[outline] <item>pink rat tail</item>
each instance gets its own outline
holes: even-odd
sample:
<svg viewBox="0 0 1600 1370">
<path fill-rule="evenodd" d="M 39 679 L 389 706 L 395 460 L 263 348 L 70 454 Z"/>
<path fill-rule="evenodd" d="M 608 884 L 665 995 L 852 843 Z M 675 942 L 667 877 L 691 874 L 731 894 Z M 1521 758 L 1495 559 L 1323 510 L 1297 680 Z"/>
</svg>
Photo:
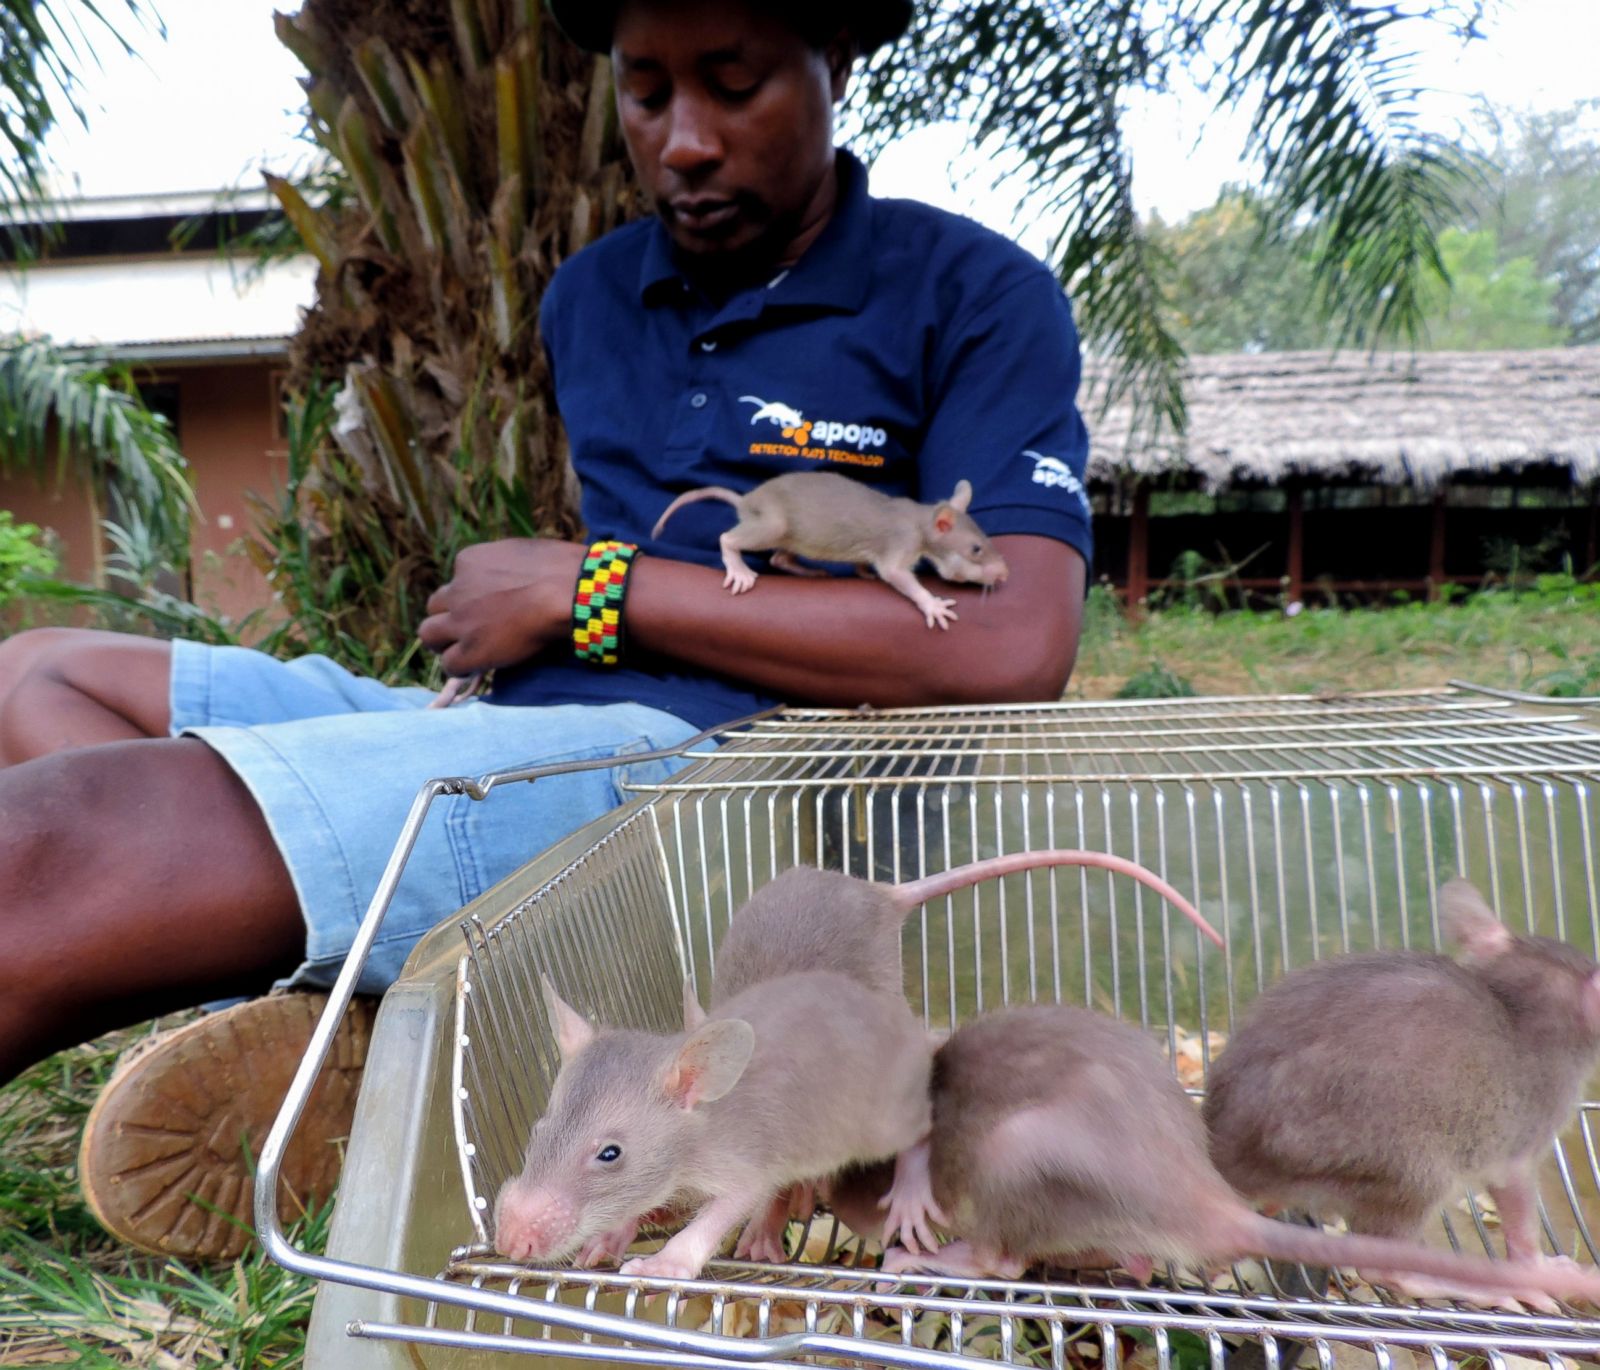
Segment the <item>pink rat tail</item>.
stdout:
<svg viewBox="0 0 1600 1370">
<path fill-rule="evenodd" d="M 1219 947 L 1225 946 L 1223 938 L 1190 902 L 1173 887 L 1152 872 L 1134 862 L 1107 853 L 1072 849 L 1055 849 L 998 856 L 890 887 L 894 901 L 906 914 L 922 903 L 983 881 L 1014 873 L 1055 866 L 1076 866 L 1097 868 L 1128 876 L 1156 892 L 1180 911 L 1210 940 Z"/>
<path fill-rule="evenodd" d="M 1455 1253 L 1412 1241 L 1357 1234 L 1335 1234 L 1250 1214 L 1239 1236 L 1237 1254 L 1323 1267 L 1352 1268 L 1372 1274 L 1383 1272 L 1411 1274 L 1435 1278 L 1455 1286 L 1464 1296 L 1487 1290 L 1523 1300 L 1540 1295 L 1575 1302 L 1600 1303 L 1600 1272 L 1554 1262 L 1498 1260 Z"/>
<path fill-rule="evenodd" d="M 738 493 L 728 488 L 717 486 L 707 486 L 685 492 L 674 499 L 664 511 L 652 529 L 651 538 L 658 537 L 668 521 L 676 511 L 687 504 L 712 499 L 720 500 L 730 504 L 737 508 L 742 498 Z"/>
</svg>

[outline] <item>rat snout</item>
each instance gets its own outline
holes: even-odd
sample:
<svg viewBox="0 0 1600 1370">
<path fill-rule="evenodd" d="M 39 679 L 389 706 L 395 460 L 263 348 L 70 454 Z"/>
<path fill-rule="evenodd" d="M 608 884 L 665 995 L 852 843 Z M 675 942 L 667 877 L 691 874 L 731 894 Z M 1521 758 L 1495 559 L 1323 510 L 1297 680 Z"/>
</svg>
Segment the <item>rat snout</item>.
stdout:
<svg viewBox="0 0 1600 1370">
<path fill-rule="evenodd" d="M 578 1215 L 570 1196 L 549 1186 L 526 1186 L 512 1180 L 502 1191 L 496 1206 L 495 1241 L 496 1248 L 513 1260 L 546 1262 L 562 1258 L 578 1243 Z"/>
<path fill-rule="evenodd" d="M 997 555 L 988 573 L 988 578 L 985 583 L 991 587 L 997 587 L 1005 582 L 1009 575 L 1009 569 L 1004 559 Z"/>
</svg>

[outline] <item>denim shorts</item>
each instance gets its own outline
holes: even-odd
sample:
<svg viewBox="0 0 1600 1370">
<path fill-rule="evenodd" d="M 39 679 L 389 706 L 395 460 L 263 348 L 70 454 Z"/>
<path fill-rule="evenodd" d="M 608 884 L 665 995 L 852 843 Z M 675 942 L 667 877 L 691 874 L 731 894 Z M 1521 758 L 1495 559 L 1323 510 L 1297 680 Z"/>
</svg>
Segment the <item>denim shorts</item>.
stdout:
<svg viewBox="0 0 1600 1370">
<path fill-rule="evenodd" d="M 635 704 L 510 707 L 469 700 L 444 710 L 427 710 L 433 691 L 391 686 L 353 675 L 324 656 L 306 656 L 285 663 L 251 649 L 172 643 L 171 733 L 199 737 L 225 759 L 255 797 L 293 880 L 307 929 L 306 960 L 285 984 L 329 986 L 338 973 L 420 787 L 431 779 L 649 751 L 683 742 L 698 730 L 672 714 Z M 455 795 L 435 799 L 357 988 L 379 993 L 395 981 L 411 949 L 424 933 L 558 840 L 626 801 L 623 783 L 660 780 L 688 762 L 678 758 L 575 773 L 495 790 L 481 802 Z"/>
</svg>

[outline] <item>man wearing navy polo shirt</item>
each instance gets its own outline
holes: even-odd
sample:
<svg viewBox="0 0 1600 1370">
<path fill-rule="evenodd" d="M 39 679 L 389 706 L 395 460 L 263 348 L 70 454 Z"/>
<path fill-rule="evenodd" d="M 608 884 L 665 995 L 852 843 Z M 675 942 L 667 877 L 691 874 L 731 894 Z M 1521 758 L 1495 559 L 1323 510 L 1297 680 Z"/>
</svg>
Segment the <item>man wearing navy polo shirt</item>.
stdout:
<svg viewBox="0 0 1600 1370">
<path fill-rule="evenodd" d="M 904 31 L 910 1 L 570 0 L 552 6 L 576 41 L 614 56 L 621 131 L 657 216 L 622 228 L 561 266 L 539 316 L 591 537 L 638 546 L 626 576 L 619 664 L 576 660 L 574 591 L 589 545 L 533 538 L 493 542 L 463 551 L 419 631 L 453 676 L 496 671 L 489 699 L 428 710 L 432 695 L 355 678 L 321 657 L 279 663 L 254 652 L 77 632 L 23 634 L 0 647 L 0 879 L 0 1077 L 85 1036 L 210 998 L 332 983 L 419 784 L 428 777 L 662 747 L 772 702 L 883 706 L 1056 699 L 1073 666 L 1090 543 L 1077 341 L 1065 296 L 1040 262 L 976 224 L 918 204 L 873 199 L 862 164 L 833 145 L 833 115 L 855 60 Z M 211 1139 L 258 1131 L 282 1094 L 260 1054 L 299 1050 L 309 1029 L 308 995 L 257 999 L 180 1029 L 119 1070 L 90 1122 L 81 1170 L 92 1207 L 125 1240 L 178 1254 L 226 1254 L 240 1240 L 229 1224 L 198 1219 L 182 1194 L 146 1193 L 155 1136 L 170 1167 L 174 1117 L 194 1136 L 192 1188 L 244 1209 L 250 1189 Z M 649 531 L 677 493 L 709 483 L 744 490 L 781 471 L 831 471 L 928 502 L 970 480 L 973 513 L 1012 568 L 999 593 L 939 584 L 960 618 L 936 631 L 892 588 L 850 576 L 809 579 L 765 571 L 748 595 L 725 590 L 717 539 L 733 518 L 726 505 L 690 505 L 654 540 Z M 513 789 L 427 825 L 360 985 L 381 992 L 423 931 L 547 845 L 620 802 L 616 772 L 598 770 Z M 348 1121 L 348 1097 L 308 1123 L 338 1137 Z M 285 1177 L 301 1193 L 317 1178 L 313 1147 L 306 1174 Z"/>
</svg>

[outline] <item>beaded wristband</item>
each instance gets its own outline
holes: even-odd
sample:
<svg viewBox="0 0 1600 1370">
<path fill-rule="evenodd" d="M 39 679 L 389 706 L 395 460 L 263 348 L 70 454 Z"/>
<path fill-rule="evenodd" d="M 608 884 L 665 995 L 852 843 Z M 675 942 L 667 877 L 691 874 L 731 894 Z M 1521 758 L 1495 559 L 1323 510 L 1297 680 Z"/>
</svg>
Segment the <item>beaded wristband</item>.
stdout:
<svg viewBox="0 0 1600 1370">
<path fill-rule="evenodd" d="M 575 590 L 573 610 L 573 643 L 577 658 L 595 665 L 614 666 L 619 663 L 624 643 L 622 613 L 629 571 L 638 551 L 637 545 L 615 540 L 602 540 L 591 543 L 582 565 Z"/>
</svg>

